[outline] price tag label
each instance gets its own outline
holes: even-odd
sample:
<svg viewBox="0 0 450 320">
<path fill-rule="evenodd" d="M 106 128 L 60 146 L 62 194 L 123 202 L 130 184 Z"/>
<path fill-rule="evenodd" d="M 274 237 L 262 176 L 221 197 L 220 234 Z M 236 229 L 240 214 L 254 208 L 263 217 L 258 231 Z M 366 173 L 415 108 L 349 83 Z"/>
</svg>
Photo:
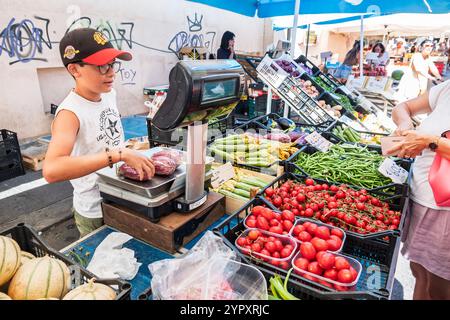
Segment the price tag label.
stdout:
<svg viewBox="0 0 450 320">
<path fill-rule="evenodd" d="M 386 158 L 383 162 L 378 169 L 379 172 L 386 177 L 390 178 L 394 183 L 398 183 L 400 184 L 405 183 L 408 177 L 408 172 L 404 169 L 396 164 L 392 159 L 388 158 Z"/>
<path fill-rule="evenodd" d="M 305 140 L 311 145 L 317 149 L 322 152 L 327 152 L 333 144 L 328 140 L 323 137 L 318 133 L 315 131 L 305 137 Z"/>
<path fill-rule="evenodd" d="M 233 178 L 234 178 L 235 174 L 234 169 L 231 163 L 227 161 L 227 163 L 219 167 L 213 171 L 211 180 L 211 184 L 214 189 L 218 188 L 220 185 Z"/>
</svg>

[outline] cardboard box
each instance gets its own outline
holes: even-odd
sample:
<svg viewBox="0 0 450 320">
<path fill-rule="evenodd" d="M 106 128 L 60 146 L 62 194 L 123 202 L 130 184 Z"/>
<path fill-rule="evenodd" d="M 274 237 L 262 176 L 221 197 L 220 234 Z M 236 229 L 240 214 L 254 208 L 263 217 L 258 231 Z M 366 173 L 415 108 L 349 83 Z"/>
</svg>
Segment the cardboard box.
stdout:
<svg viewBox="0 0 450 320">
<path fill-rule="evenodd" d="M 102 203 L 105 224 L 115 228 L 147 243 L 172 254 L 197 236 L 224 215 L 225 211 L 225 200 L 224 196 L 210 191 L 207 201 L 199 208 L 188 214 L 174 213 L 162 217 L 158 223 L 153 223 L 138 213 L 134 212 L 127 208 L 117 205 Z"/>
</svg>

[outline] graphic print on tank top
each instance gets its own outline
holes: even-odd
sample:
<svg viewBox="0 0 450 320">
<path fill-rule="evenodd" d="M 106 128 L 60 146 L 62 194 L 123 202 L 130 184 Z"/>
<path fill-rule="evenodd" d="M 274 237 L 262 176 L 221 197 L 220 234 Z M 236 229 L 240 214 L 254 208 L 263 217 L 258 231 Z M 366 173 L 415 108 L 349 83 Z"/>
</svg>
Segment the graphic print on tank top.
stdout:
<svg viewBox="0 0 450 320">
<path fill-rule="evenodd" d="M 111 147 L 117 147 L 121 142 L 121 133 L 122 127 L 120 121 L 120 116 L 117 111 L 110 108 L 105 109 L 107 110 L 102 111 L 99 118 L 100 124 L 99 122 L 100 133 L 97 137 L 97 141 L 101 142 L 102 141 L 107 145 Z"/>
</svg>

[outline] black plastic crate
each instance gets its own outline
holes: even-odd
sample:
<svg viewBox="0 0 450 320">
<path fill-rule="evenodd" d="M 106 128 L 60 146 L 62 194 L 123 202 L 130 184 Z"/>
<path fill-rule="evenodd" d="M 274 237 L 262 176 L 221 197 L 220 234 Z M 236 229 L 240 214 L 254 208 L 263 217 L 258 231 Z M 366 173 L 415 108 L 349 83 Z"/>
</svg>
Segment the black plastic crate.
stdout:
<svg viewBox="0 0 450 320">
<path fill-rule="evenodd" d="M 25 170 L 24 166 L 22 162 L 22 158 L 19 144 L 18 139 L 16 133 L 5 129 L 1 129 L 0 132 L 0 181 L 2 181 L 16 177 L 25 174 Z"/>
<path fill-rule="evenodd" d="M 337 81 L 333 80 L 330 76 L 331 75 L 324 74 L 323 72 L 319 71 L 313 77 L 317 83 L 323 87 L 325 91 L 332 92 L 336 91 L 335 90 L 341 86 L 341 84 Z"/>
<path fill-rule="evenodd" d="M 385 244 L 395 242 L 395 238 L 400 237 L 403 229 L 409 203 L 409 188 L 407 184 L 393 184 L 373 189 L 367 190 L 368 194 L 372 195 L 389 204 L 389 208 L 392 210 L 401 212 L 400 222 L 398 229 L 379 232 L 368 234 L 360 234 L 353 231 L 345 230 L 347 238 L 352 237 L 363 241 L 368 240 L 383 243 Z M 288 180 L 298 181 L 300 183 L 304 183 L 305 179 L 309 177 L 307 174 L 295 174 L 291 172 L 286 172 L 260 191 L 258 195 L 262 197 L 265 203 L 274 210 L 279 210 L 274 205 L 264 198 L 265 190 L 270 187 L 278 187 Z M 315 182 L 322 184 L 339 185 L 340 183 L 312 177 Z M 349 187 L 356 190 L 360 190 L 361 188 L 349 185 Z"/>
<path fill-rule="evenodd" d="M 305 67 L 311 70 L 310 71 L 309 75 L 313 76 L 319 72 L 320 72 L 320 69 L 305 56 L 303 55 L 301 55 L 294 60 L 297 64 L 304 69 L 306 69 L 303 67 Z M 307 70 L 304 71 L 308 72 Z"/>
<path fill-rule="evenodd" d="M 300 77 L 300 79 L 302 79 L 306 81 L 310 81 L 315 88 L 316 86 L 317 92 L 318 90 L 319 95 L 315 98 L 314 99 L 318 100 L 318 97 L 326 91 L 315 81 L 313 77 L 308 75 L 307 73 L 303 73 Z"/>
<path fill-rule="evenodd" d="M 362 264 L 362 272 L 354 291 L 341 292 L 334 290 L 322 285 L 291 273 L 288 283 L 288 290 L 297 297 L 304 300 L 325 299 L 389 299 L 392 289 L 393 284 L 400 239 L 396 237 L 394 246 L 381 243 L 376 245 L 369 246 L 365 243 L 360 243 L 353 240 L 347 242 L 348 236 L 343 249 L 340 253 L 356 259 Z M 258 259 L 253 259 L 249 256 L 242 253 L 235 247 L 235 241 L 240 234 L 245 230 L 244 221 L 246 216 L 248 216 L 253 206 L 266 204 L 261 198 L 255 198 L 234 213 L 213 230 L 215 234 L 221 237 L 227 246 L 231 248 L 236 252 L 243 262 L 253 265 L 263 273 L 267 280 L 276 274 L 280 275 L 284 279 L 288 272 L 284 270 Z M 379 281 L 379 286 L 368 287 L 373 284 L 369 280 L 375 276 Z M 374 257 L 375 253 L 379 258 Z"/>
<path fill-rule="evenodd" d="M 61 253 L 47 246 L 41 239 L 33 228 L 25 224 L 21 223 L 16 226 L 6 230 L 0 231 L 0 235 L 9 237 L 15 240 L 21 249 L 32 254 L 37 257 L 42 257 L 46 255 L 61 260 L 68 266 L 71 273 L 71 283 L 73 288 L 86 283 L 92 278 L 96 278 L 96 282 L 110 286 L 115 290 L 117 295 L 116 300 L 130 300 L 131 284 L 119 279 L 99 279 L 93 274 L 81 266 L 75 264 L 72 260 Z"/>
</svg>

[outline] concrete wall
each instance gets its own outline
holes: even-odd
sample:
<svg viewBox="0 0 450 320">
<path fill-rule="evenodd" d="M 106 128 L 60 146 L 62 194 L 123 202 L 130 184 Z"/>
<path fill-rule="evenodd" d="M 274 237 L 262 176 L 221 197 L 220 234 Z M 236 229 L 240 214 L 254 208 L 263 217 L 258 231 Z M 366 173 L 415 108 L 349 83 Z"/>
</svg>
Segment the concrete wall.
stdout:
<svg viewBox="0 0 450 320">
<path fill-rule="evenodd" d="M 236 50 L 246 52 L 264 52 L 267 45 L 273 38 L 268 22 L 262 19 L 250 18 L 198 4 L 181 0 L 98 0 L 94 1 L 82 0 L 77 1 L 61 0 L 24 0 L 20 1 L 0 0 L 0 128 L 6 128 L 17 132 L 20 139 L 37 136 L 49 133 L 52 117 L 47 113 L 50 109 L 50 103 L 58 104 L 73 85 L 73 79 L 66 74 L 59 57 L 58 42 L 67 30 L 81 26 L 91 26 L 104 31 L 115 43 L 116 47 L 130 51 L 134 57 L 132 61 L 122 63 L 122 70 L 117 74 L 115 87 L 118 92 L 118 105 L 122 115 L 142 113 L 147 111 L 143 104 L 144 98 L 142 91 L 144 86 L 167 84 L 170 69 L 178 60 L 173 52 L 184 46 L 202 44 L 215 53 L 218 48 L 223 32 L 230 30 L 236 34 Z"/>
</svg>

